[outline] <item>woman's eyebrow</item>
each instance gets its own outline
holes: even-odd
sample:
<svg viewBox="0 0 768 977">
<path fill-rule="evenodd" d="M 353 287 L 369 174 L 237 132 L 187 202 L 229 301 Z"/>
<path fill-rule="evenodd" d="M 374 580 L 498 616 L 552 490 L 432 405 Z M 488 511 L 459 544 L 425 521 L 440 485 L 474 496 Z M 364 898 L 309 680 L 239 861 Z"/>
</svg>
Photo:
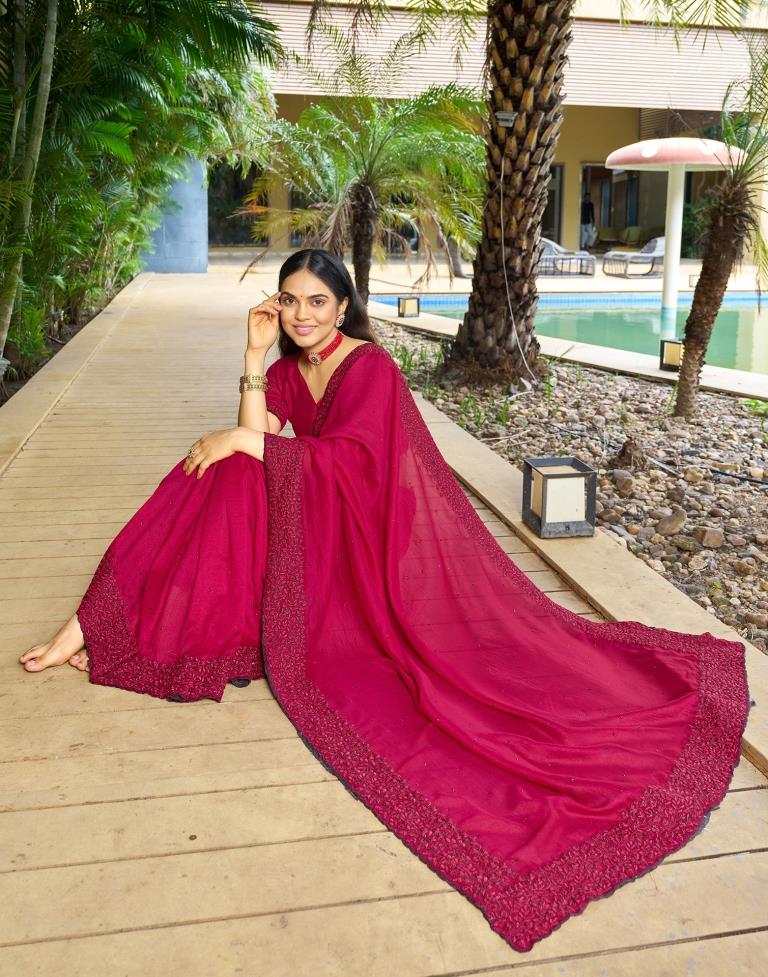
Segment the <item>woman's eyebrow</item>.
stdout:
<svg viewBox="0 0 768 977">
<path fill-rule="evenodd" d="M 327 293 L 317 293 L 308 297 L 310 298 L 319 297 L 328 297 Z M 282 290 L 281 294 L 287 295 L 293 297 L 297 297 L 293 295 L 293 294 L 286 290 Z"/>
</svg>

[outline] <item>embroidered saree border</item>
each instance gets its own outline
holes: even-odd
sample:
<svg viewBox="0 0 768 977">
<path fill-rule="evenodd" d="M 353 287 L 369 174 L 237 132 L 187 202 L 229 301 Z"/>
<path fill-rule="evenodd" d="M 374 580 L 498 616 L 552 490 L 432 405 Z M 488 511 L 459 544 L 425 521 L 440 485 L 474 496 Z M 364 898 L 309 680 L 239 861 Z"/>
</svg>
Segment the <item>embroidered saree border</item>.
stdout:
<svg viewBox="0 0 768 977">
<path fill-rule="evenodd" d="M 307 679 L 304 621 L 304 545 L 302 529 L 302 461 L 305 448 L 302 442 L 267 434 L 264 455 L 268 486 L 268 554 L 263 606 L 262 645 L 265 673 L 275 698 L 311 752 L 426 865 L 479 908 L 493 929 L 518 951 L 525 951 L 591 902 L 648 871 L 701 830 L 712 808 L 723 799 L 739 759 L 740 741 L 749 707 L 744 644 L 704 633 L 698 636 L 699 699 L 686 744 L 664 785 L 650 786 L 625 809 L 618 823 L 577 844 L 537 870 L 518 874 L 453 822 L 392 769 L 329 704 L 320 691 Z M 589 635 L 607 635 L 619 641 L 690 653 L 690 636 L 633 622 L 589 622 L 552 601 L 518 570 L 478 517 L 435 445 L 402 376 L 402 419 L 422 463 L 429 468 L 447 499 L 504 573 L 513 575 L 532 599 L 546 604 L 546 610 Z M 366 343 L 351 351 L 332 375 L 319 408 L 312 435 L 318 434 L 340 381 L 360 355 L 383 355 L 381 348 Z"/>
<path fill-rule="evenodd" d="M 229 679 L 246 677 L 255 679 L 264 677 L 261 647 L 240 647 L 225 657 L 206 659 L 185 656 L 170 664 L 148 660 L 140 655 L 126 617 L 124 606 L 112 572 L 111 545 L 103 556 L 77 610 L 77 617 L 84 635 L 89 659 L 89 681 L 94 684 L 111 686 L 164 698 L 171 695 L 181 695 L 187 703 L 206 696 L 220 702 Z"/>
</svg>

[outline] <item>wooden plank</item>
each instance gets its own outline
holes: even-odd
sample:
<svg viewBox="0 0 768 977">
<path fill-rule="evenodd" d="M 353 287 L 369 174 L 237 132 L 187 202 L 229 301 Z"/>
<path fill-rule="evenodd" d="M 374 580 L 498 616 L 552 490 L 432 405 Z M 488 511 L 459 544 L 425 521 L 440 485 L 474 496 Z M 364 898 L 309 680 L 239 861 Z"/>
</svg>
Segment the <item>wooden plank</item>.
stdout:
<svg viewBox="0 0 768 977">
<path fill-rule="evenodd" d="M 335 779 L 322 782 L 167 797 L 146 796 L 140 800 L 101 803 L 5 813 L 0 815 L 4 840 L 0 855 L 0 872 L 156 856 L 291 841 L 386 830 L 374 815 Z"/>
<path fill-rule="evenodd" d="M 140 506 L 137 505 L 122 509 L 108 506 L 100 507 L 93 506 L 79 511 L 67 511 L 65 517 L 54 511 L 35 513 L 33 517 L 26 513 L 3 513 L 0 517 L 0 533 L 4 534 L 6 529 L 11 529 L 24 526 L 33 520 L 37 527 L 50 526 L 55 526 L 64 521 L 70 525 L 99 523 L 106 522 L 119 522 L 123 524 L 131 518 Z"/>
<path fill-rule="evenodd" d="M 543 592 L 548 593 L 556 591 L 563 591 L 572 592 L 566 583 L 555 573 L 549 569 L 545 570 L 533 571 L 526 571 L 526 576 Z"/>
<path fill-rule="evenodd" d="M 125 523 L 106 524 L 106 528 L 97 523 L 87 527 L 81 524 L 76 528 L 90 531 L 95 535 L 89 536 L 84 533 L 82 539 L 72 539 L 24 541 L 3 544 L 3 555 L 21 562 L 25 559 L 44 559 L 50 554 L 50 558 L 76 556 L 101 556 Z"/>
<path fill-rule="evenodd" d="M 535 554 L 530 552 L 517 554 L 512 557 L 512 561 L 517 567 L 525 572 L 550 570 L 548 564 Z"/>
<path fill-rule="evenodd" d="M 141 693 L 130 693 L 122 689 L 90 683 L 87 673 L 66 665 L 48 668 L 40 672 L 25 672 L 19 662 L 18 680 L 0 685 L 0 713 L 4 720 L 16 719 L 108 713 L 166 708 L 166 700 Z M 228 685 L 220 705 L 228 705 L 235 701 L 274 699 L 266 681 L 261 679 L 242 689 Z M 20 642 L 18 654 L 4 653 L 7 665 L 12 668 L 19 655 L 36 641 Z"/>
<path fill-rule="evenodd" d="M 245 914 L 251 916 L 279 912 L 285 908 L 312 908 L 319 903 L 343 903 L 359 899 L 390 898 L 448 887 L 390 833 L 378 833 L 267 844 L 244 848 L 114 862 L 106 869 L 102 864 L 13 873 L 3 879 L 4 901 L 3 942 L 10 943 L 83 936 L 106 931 L 173 925 Z M 55 912 L 38 912 L 41 903 L 56 908 Z M 219 802 L 224 807 L 230 802 L 225 795 Z M 262 813 L 257 805 L 253 815 Z"/>
<path fill-rule="evenodd" d="M 239 742 L 196 745 L 85 757 L 68 757 L 6 763 L 2 768 L 3 777 L 0 792 L 0 811 L 13 811 L 135 800 L 230 791 L 270 786 L 337 780 L 309 751 L 297 735 L 263 741 L 248 739 Z"/>
<path fill-rule="evenodd" d="M 570 591 L 554 591 L 546 594 L 549 598 L 567 609 L 577 613 L 594 611 L 594 608 L 584 600 Z"/>
<path fill-rule="evenodd" d="M 81 575 L 70 575 L 8 579 L 0 579 L 0 615 L 6 601 L 10 603 L 27 599 L 26 595 L 33 592 L 38 600 L 77 596 L 82 596 L 93 577 L 91 573 Z"/>
<path fill-rule="evenodd" d="M 85 574 L 93 574 L 98 564 L 100 557 L 95 553 L 89 556 L 52 556 L 32 558 L 0 559 L 0 581 L 5 580 L 28 581 L 30 586 L 34 586 L 34 581 L 53 577 L 74 576 Z"/>
<path fill-rule="evenodd" d="M 752 933 L 737 933 L 726 936 L 634 948 L 625 952 L 620 951 L 583 956 L 569 956 L 550 963 L 505 967 L 493 970 L 492 977 L 565 977 L 682 977 L 689 974 L 698 977 L 763 977 L 768 969 L 768 931 L 762 928 Z M 490 977 L 488 970 L 463 972 L 462 977 Z"/>
<path fill-rule="evenodd" d="M 408 898 L 396 897 L 293 910 L 286 904 L 281 912 L 262 916 L 237 914 L 236 918 L 94 936 L 87 939 L 55 940 L 3 949 L 0 959 L 3 972 L 31 977 L 104 977 L 104 960 L 109 960 L 111 971 L 125 977 L 162 974 L 166 977 L 212 977 L 212 960 L 220 974 L 258 974 L 262 977 L 347 977 L 351 974 L 382 977 L 401 971 L 415 977 L 525 964 L 525 973 L 535 974 L 530 965 L 581 956 L 657 944 L 681 944 L 688 949 L 693 939 L 768 926 L 768 907 L 759 894 L 768 884 L 768 856 L 764 853 L 664 866 L 616 890 L 608 899 L 597 899 L 522 956 L 493 931 L 478 909 L 456 891 L 436 891 Z M 209 878 L 199 897 L 202 904 L 215 880 Z M 258 881 L 250 878 L 242 884 L 249 889 L 258 888 Z M 662 977 L 651 970 L 642 977 Z M 434 888 L 443 888 L 438 878 Z"/>
<path fill-rule="evenodd" d="M 79 518 L 82 513 L 98 513 L 106 510 L 124 507 L 131 510 L 139 508 L 147 499 L 152 490 L 146 493 L 131 493 L 112 497 L 95 495 L 88 497 L 69 498 L 63 494 L 60 498 L 0 500 L 0 520 L 5 520 L 16 514 L 22 515 L 27 522 L 38 522 L 38 515 L 48 516 L 53 515 L 60 521 L 69 521 L 71 516 L 75 515 Z"/>
<path fill-rule="evenodd" d="M 0 502 L 4 505 L 20 501 L 46 501 L 59 503 L 63 500 L 119 498 L 125 496 L 141 496 L 152 492 L 157 484 L 154 480 L 140 480 L 134 475 L 132 482 L 119 482 L 112 478 L 105 479 L 104 484 L 97 485 L 91 480 L 86 480 L 79 484 L 73 484 L 69 480 L 64 484 L 53 480 L 43 485 L 26 485 L 15 487 L 0 483 Z"/>
<path fill-rule="evenodd" d="M 65 717 L 41 717 L 35 724 L 33 737 L 29 735 L 29 723 L 24 719 L 3 719 L 0 723 L 0 761 L 107 754 L 146 749 L 161 749 L 207 742 L 216 743 L 232 741 L 279 738 L 295 735 L 294 728 L 272 697 L 250 702 L 237 702 L 225 708 L 218 702 L 203 700 L 191 703 L 175 703 L 164 701 L 162 709 L 136 709 L 107 714 L 76 714 Z M 136 702 L 137 694 L 125 691 L 126 701 Z"/>
</svg>

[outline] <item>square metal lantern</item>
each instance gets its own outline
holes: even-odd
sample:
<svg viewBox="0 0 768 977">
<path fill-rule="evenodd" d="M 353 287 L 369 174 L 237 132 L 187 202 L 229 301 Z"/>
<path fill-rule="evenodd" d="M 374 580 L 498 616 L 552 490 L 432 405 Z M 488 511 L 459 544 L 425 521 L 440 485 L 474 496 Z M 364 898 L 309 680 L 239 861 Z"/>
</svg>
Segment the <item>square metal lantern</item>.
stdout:
<svg viewBox="0 0 768 977">
<path fill-rule="evenodd" d="M 595 533 L 596 471 L 576 457 L 560 457 L 523 458 L 523 498 L 522 517 L 525 524 L 543 538 L 589 536 Z"/>
<path fill-rule="evenodd" d="M 662 339 L 660 342 L 660 352 L 659 369 L 669 371 L 679 371 L 681 365 L 684 352 L 684 340 L 676 338 L 674 339 Z"/>
<path fill-rule="evenodd" d="M 398 296 L 398 317 L 414 317 L 420 315 L 420 298 L 417 296 Z"/>
</svg>

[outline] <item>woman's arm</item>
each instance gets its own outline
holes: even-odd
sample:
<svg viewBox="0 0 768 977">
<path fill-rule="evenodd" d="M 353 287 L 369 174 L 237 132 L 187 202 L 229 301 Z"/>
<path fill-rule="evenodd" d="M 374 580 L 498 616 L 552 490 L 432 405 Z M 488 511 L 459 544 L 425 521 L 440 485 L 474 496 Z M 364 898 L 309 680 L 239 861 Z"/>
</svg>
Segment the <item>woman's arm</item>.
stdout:
<svg viewBox="0 0 768 977">
<path fill-rule="evenodd" d="M 252 389 L 241 392 L 238 416 L 238 426 L 262 432 L 279 433 L 282 428 L 279 419 L 267 412 L 265 391 Z M 253 350 L 247 349 L 244 358 L 244 374 L 265 374 L 265 350 Z"/>
<path fill-rule="evenodd" d="M 252 456 L 263 461 L 264 455 L 264 431 L 256 430 L 241 426 L 233 430 L 235 450 Z"/>
<path fill-rule="evenodd" d="M 242 390 L 238 414 L 238 425 L 260 431 L 269 430 L 265 392 L 261 390 Z M 246 350 L 244 356 L 244 374 L 254 374 L 265 375 L 265 350 Z"/>
</svg>

